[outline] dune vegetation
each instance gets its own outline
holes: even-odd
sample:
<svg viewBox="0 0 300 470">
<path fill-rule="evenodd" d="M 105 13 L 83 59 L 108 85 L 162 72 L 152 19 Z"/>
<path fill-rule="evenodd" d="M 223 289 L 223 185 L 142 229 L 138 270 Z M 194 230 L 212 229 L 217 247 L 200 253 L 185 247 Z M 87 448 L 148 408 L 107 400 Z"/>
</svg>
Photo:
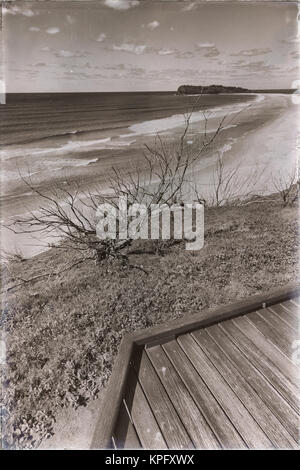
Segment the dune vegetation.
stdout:
<svg viewBox="0 0 300 470">
<path fill-rule="evenodd" d="M 121 339 L 126 333 L 162 323 L 168 320 L 231 302 L 284 285 L 298 278 L 298 209 L 296 203 L 290 205 L 285 203 L 281 193 L 250 199 L 242 204 L 205 208 L 205 245 L 199 252 L 186 252 L 183 242 L 167 241 L 158 247 L 150 241 L 135 241 L 131 249 L 135 251 L 132 262 L 143 267 L 143 271 L 131 268 L 115 258 L 101 265 L 91 260 L 67 270 L 63 268 L 73 262 L 73 253 L 53 248 L 29 260 L 15 257 L 2 270 L 2 290 L 6 291 L 2 301 L 2 327 L 5 335 L 7 352 L 4 366 L 2 426 L 3 430 L 3 446 L 8 447 L 36 447 L 44 439 L 52 435 L 56 417 L 62 407 L 81 407 L 96 398 L 108 381 Z M 37 280 L 12 288 L 19 280 L 33 278 Z M 51 275 L 60 270 L 61 275 Z M 37 277 L 46 273 L 47 277 Z"/>
</svg>

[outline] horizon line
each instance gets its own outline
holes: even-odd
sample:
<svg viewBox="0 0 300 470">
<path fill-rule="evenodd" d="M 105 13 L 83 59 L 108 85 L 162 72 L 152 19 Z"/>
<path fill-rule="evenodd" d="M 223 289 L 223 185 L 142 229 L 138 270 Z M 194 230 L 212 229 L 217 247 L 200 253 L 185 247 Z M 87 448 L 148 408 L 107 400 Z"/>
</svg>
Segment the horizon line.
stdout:
<svg viewBox="0 0 300 470">
<path fill-rule="evenodd" d="M 119 90 L 115 91 L 12 91 L 1 93 L 2 95 L 17 94 L 30 94 L 53 93 L 57 93 L 55 94 L 62 93 L 66 94 L 79 93 L 136 93 L 177 93 L 178 90 L 135 90 L 137 91 L 131 90 L 132 91 L 126 90 Z M 295 91 L 299 89 L 295 88 L 256 88 L 250 89 L 252 88 L 247 88 L 245 94 L 249 91 L 249 92 L 264 91 L 274 91 L 276 90 Z M 211 85 L 206 85 L 203 87 L 208 87 Z M 233 86 L 229 86 L 238 88 L 238 86 Z M 190 85 L 198 87 L 198 85 Z M 227 87 L 226 85 L 223 87 Z M 242 88 L 244 87 L 239 87 Z M 235 93 L 238 94 L 240 93 Z"/>
</svg>

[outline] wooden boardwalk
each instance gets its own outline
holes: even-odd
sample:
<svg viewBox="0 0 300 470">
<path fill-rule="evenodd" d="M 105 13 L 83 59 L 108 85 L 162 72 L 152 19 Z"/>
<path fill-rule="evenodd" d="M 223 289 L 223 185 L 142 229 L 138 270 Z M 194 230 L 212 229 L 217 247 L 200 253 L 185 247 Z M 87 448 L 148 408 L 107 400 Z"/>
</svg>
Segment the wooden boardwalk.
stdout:
<svg viewBox="0 0 300 470">
<path fill-rule="evenodd" d="M 190 449 L 249 448 L 254 449 L 277 448 L 299 448 L 300 414 L 299 410 L 300 392 L 299 384 L 300 369 L 294 361 L 295 351 L 295 341 L 299 338 L 300 298 L 294 296 L 282 302 L 267 302 L 268 308 L 255 308 L 231 315 L 227 313 L 221 321 L 200 322 L 200 326 L 194 323 L 195 328 L 190 325 L 185 333 L 183 322 L 178 330 L 169 328 L 164 336 L 156 338 L 150 330 L 149 341 L 136 339 L 135 346 L 130 351 L 124 379 L 121 384 L 118 404 L 114 420 L 110 423 L 107 445 L 103 444 L 103 427 L 107 429 L 107 423 L 103 414 L 95 435 L 93 447 L 137 448 L 154 449 Z M 114 406 L 107 401 L 105 407 Z"/>
</svg>

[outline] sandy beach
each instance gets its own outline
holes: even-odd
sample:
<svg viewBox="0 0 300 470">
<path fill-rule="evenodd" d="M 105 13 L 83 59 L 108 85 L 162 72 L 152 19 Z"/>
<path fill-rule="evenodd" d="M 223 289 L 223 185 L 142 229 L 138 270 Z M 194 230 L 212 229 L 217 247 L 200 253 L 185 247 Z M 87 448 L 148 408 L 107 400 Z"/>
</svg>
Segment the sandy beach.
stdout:
<svg viewBox="0 0 300 470">
<path fill-rule="evenodd" d="M 43 192 L 57 185 L 71 189 L 74 184 L 78 185 L 83 192 L 99 186 L 105 188 L 108 174 L 112 166 L 132 171 L 141 166 L 143 149 L 145 144 L 152 146 L 157 134 L 171 147 L 179 141 L 185 122 L 183 112 L 164 117 L 132 123 L 124 127 L 104 132 L 96 139 L 96 133 L 89 131 L 87 136 L 74 134 L 62 143 L 60 138 L 53 141 L 49 137 L 42 140 L 44 148 L 40 147 L 41 141 L 4 147 L 2 154 L 3 169 L 2 176 L 1 217 L 4 224 L 9 224 L 13 218 L 37 209 L 40 201 L 23 183 L 20 176 L 29 177 Z M 241 190 L 266 194 L 274 192 L 272 180 L 274 174 L 289 175 L 295 166 L 297 157 L 297 133 L 296 126 L 291 126 L 299 117 L 299 106 L 293 103 L 290 95 L 265 95 L 227 96 L 205 97 L 204 108 L 193 111 L 186 141 L 193 151 L 198 151 L 199 139 L 204 132 L 204 111 L 207 117 L 207 133 L 212 136 L 219 124 L 221 119 L 225 117 L 223 128 L 209 149 L 203 154 L 194 167 L 191 181 L 205 199 L 209 199 L 212 188 L 216 162 L 221 154 L 226 172 L 238 167 L 236 181 Z M 16 235 L 3 227 L 1 244 L 3 250 L 10 252 L 21 252 L 25 257 L 32 256 L 44 250 L 47 241 L 27 235 Z M 252 173 L 253 177 L 249 185 L 242 184 Z M 156 115 L 171 113 L 165 110 L 156 111 Z M 195 103 L 196 97 L 187 97 L 190 103 Z M 167 96 L 169 104 L 174 97 L 178 102 L 178 97 Z M 155 116 L 152 106 L 148 115 Z M 140 119 L 145 116 L 142 112 Z"/>
</svg>

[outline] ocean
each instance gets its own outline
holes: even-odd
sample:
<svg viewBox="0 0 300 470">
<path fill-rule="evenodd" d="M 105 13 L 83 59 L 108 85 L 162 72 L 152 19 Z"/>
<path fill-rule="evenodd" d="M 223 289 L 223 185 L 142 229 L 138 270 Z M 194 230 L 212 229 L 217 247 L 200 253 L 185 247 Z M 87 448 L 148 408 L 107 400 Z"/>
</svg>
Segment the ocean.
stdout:
<svg viewBox="0 0 300 470">
<path fill-rule="evenodd" d="M 245 177 L 253 168 L 259 166 L 263 177 L 256 181 L 257 189 L 272 193 L 271 177 L 273 172 L 289 172 L 295 163 L 297 154 L 297 127 L 295 123 L 299 117 L 298 106 L 293 103 L 290 95 L 232 94 L 193 96 L 182 96 L 169 92 L 137 92 L 133 93 L 70 93 L 48 94 L 8 94 L 5 105 L 0 105 L 1 141 L 1 220 L 6 221 L 17 215 L 23 214 L 38 207 L 39 201 L 28 189 L 22 179 L 30 176 L 32 182 L 42 191 L 63 183 L 71 188 L 75 183 L 85 190 L 99 183 L 104 186 L 112 166 L 133 170 L 141 164 L 145 144 L 152 146 L 158 133 L 168 146 L 175 145 L 185 125 L 184 114 L 192 111 L 191 123 L 186 141 L 192 146 L 205 132 L 204 112 L 207 119 L 207 133 L 212 135 L 224 117 L 223 129 L 209 150 L 204 153 L 194 174 L 197 184 L 207 192 L 213 183 L 212 176 L 217 155 L 221 153 L 228 168 L 238 166 Z M 13 248 L 20 244 L 17 237 L 8 236 L 2 235 L 2 246 Z"/>
<path fill-rule="evenodd" d="M 61 94 L 16 94 L 7 96 L 7 104 L 0 107 L 1 118 L 2 170 L 4 177 L 4 194 L 16 193 L 19 179 L 19 173 L 25 176 L 28 172 L 32 175 L 38 175 L 46 184 L 49 179 L 59 179 L 62 173 L 68 173 L 69 178 L 75 172 L 71 169 L 101 162 L 109 157 L 115 165 L 115 153 L 120 154 L 120 150 L 134 147 L 132 154 L 136 152 L 136 147 L 141 148 L 140 136 L 163 132 L 179 127 L 183 121 L 182 115 L 195 104 L 197 97 L 177 96 L 171 93 L 63 93 Z M 201 98 L 201 102 L 195 105 L 195 113 L 202 109 L 208 110 L 224 106 L 240 105 L 246 101 L 245 97 L 224 95 L 217 98 L 211 95 Z"/>
</svg>

